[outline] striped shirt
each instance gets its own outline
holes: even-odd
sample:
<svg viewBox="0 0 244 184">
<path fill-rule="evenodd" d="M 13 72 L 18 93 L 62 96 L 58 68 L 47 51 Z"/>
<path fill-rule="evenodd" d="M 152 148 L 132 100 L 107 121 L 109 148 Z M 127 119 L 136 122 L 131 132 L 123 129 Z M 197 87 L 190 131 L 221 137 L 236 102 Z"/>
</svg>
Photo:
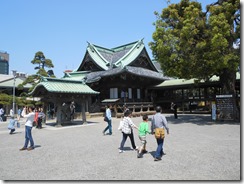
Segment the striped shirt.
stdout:
<svg viewBox="0 0 244 184">
<path fill-rule="evenodd" d="M 131 134 L 132 130 L 132 127 L 136 127 L 136 126 L 132 121 L 130 117 L 124 117 L 123 120 L 124 124 L 123 122 L 122 132 L 126 134 Z"/>
</svg>

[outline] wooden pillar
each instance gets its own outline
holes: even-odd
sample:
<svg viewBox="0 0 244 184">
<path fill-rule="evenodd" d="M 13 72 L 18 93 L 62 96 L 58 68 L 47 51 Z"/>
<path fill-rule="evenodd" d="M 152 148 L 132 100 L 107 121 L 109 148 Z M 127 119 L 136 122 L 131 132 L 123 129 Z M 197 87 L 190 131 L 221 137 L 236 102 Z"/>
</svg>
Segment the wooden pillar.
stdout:
<svg viewBox="0 0 244 184">
<path fill-rule="evenodd" d="M 62 118 L 61 120 L 62 115 L 60 114 L 62 114 L 61 110 L 62 106 L 62 102 L 58 102 L 57 100 L 56 105 L 57 105 L 56 120 L 56 127 L 58 127 L 62 126 L 61 124 L 62 122 Z"/>
<path fill-rule="evenodd" d="M 118 112 L 117 108 L 117 104 L 115 104 L 114 107 L 115 117 L 117 117 L 117 112 Z"/>
<path fill-rule="evenodd" d="M 83 95 L 81 103 L 82 119 L 83 124 L 87 124 L 86 117 L 85 108 L 86 110 L 86 99 L 84 95 Z"/>
</svg>

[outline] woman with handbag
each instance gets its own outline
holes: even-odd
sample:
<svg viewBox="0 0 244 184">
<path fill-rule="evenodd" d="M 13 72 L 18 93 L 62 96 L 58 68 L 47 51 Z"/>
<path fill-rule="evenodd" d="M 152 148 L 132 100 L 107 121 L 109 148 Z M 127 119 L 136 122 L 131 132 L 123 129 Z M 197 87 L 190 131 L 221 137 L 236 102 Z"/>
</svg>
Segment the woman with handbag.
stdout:
<svg viewBox="0 0 244 184">
<path fill-rule="evenodd" d="M 126 110 L 128 111 L 125 111 L 123 120 L 122 135 L 122 141 L 121 141 L 119 153 L 123 153 L 124 152 L 123 148 L 124 150 L 124 145 L 126 141 L 127 137 L 131 138 L 130 139 L 133 150 L 137 150 L 139 148 L 137 147 L 136 146 L 134 141 L 133 128 L 139 129 L 138 128 L 132 121 L 131 118 L 132 112 L 130 110 Z"/>
</svg>

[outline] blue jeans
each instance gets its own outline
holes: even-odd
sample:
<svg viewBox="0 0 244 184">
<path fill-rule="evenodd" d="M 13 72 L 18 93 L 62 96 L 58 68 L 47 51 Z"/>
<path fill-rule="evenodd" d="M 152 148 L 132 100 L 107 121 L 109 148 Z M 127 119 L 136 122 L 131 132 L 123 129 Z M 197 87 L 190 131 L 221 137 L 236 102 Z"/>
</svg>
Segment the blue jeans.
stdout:
<svg viewBox="0 0 244 184">
<path fill-rule="evenodd" d="M 156 139 L 158 147 L 157 145 L 157 149 L 155 155 L 156 158 L 161 158 L 163 154 L 163 147 L 164 139 Z"/>
<path fill-rule="evenodd" d="M 107 122 L 108 124 L 106 128 L 105 128 L 103 132 L 106 132 L 108 129 L 109 131 L 110 136 L 112 133 L 112 120 L 108 120 Z"/>
<path fill-rule="evenodd" d="M 34 143 L 31 132 L 32 128 L 33 127 L 25 126 L 25 143 L 24 147 L 27 148 L 29 141 L 30 143 L 30 147 L 33 147 L 34 149 Z"/>
</svg>

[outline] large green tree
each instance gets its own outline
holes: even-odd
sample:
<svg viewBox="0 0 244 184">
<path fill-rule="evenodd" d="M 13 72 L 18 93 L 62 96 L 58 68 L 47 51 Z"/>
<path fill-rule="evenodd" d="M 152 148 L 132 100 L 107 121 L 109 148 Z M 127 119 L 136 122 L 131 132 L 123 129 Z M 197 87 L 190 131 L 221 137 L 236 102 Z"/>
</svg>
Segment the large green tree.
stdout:
<svg viewBox="0 0 244 184">
<path fill-rule="evenodd" d="M 32 85 L 32 87 L 28 90 L 31 91 L 32 91 L 36 85 L 40 82 L 40 78 L 43 77 L 50 77 L 55 78 L 55 74 L 54 76 L 53 70 L 48 70 L 47 72 L 45 68 L 54 68 L 54 66 L 51 59 L 47 59 L 43 53 L 44 52 L 39 51 L 37 52 L 36 52 L 34 57 L 31 63 L 38 66 L 35 67 L 35 70 L 37 70 L 36 74 L 30 75 L 26 78 L 26 79 L 22 84 L 18 86 L 19 89 L 23 88 L 23 86 L 27 84 L 27 83 Z"/>
<path fill-rule="evenodd" d="M 173 77 L 186 78 L 186 79 L 195 78 L 207 80 L 214 75 L 219 76 L 223 91 L 224 94 L 232 94 L 234 98 L 236 94 L 235 89 L 236 73 L 240 64 L 240 0 L 219 0 L 206 6 L 206 10 L 203 11 L 201 3 L 194 1 L 186 0 L 182 0 L 176 4 L 171 4 L 166 8 L 162 10 L 162 13 L 155 12 L 157 19 L 155 23 L 155 31 L 153 34 L 153 41 L 148 44 L 152 50 L 154 58 L 160 63 L 165 75 Z"/>
</svg>

